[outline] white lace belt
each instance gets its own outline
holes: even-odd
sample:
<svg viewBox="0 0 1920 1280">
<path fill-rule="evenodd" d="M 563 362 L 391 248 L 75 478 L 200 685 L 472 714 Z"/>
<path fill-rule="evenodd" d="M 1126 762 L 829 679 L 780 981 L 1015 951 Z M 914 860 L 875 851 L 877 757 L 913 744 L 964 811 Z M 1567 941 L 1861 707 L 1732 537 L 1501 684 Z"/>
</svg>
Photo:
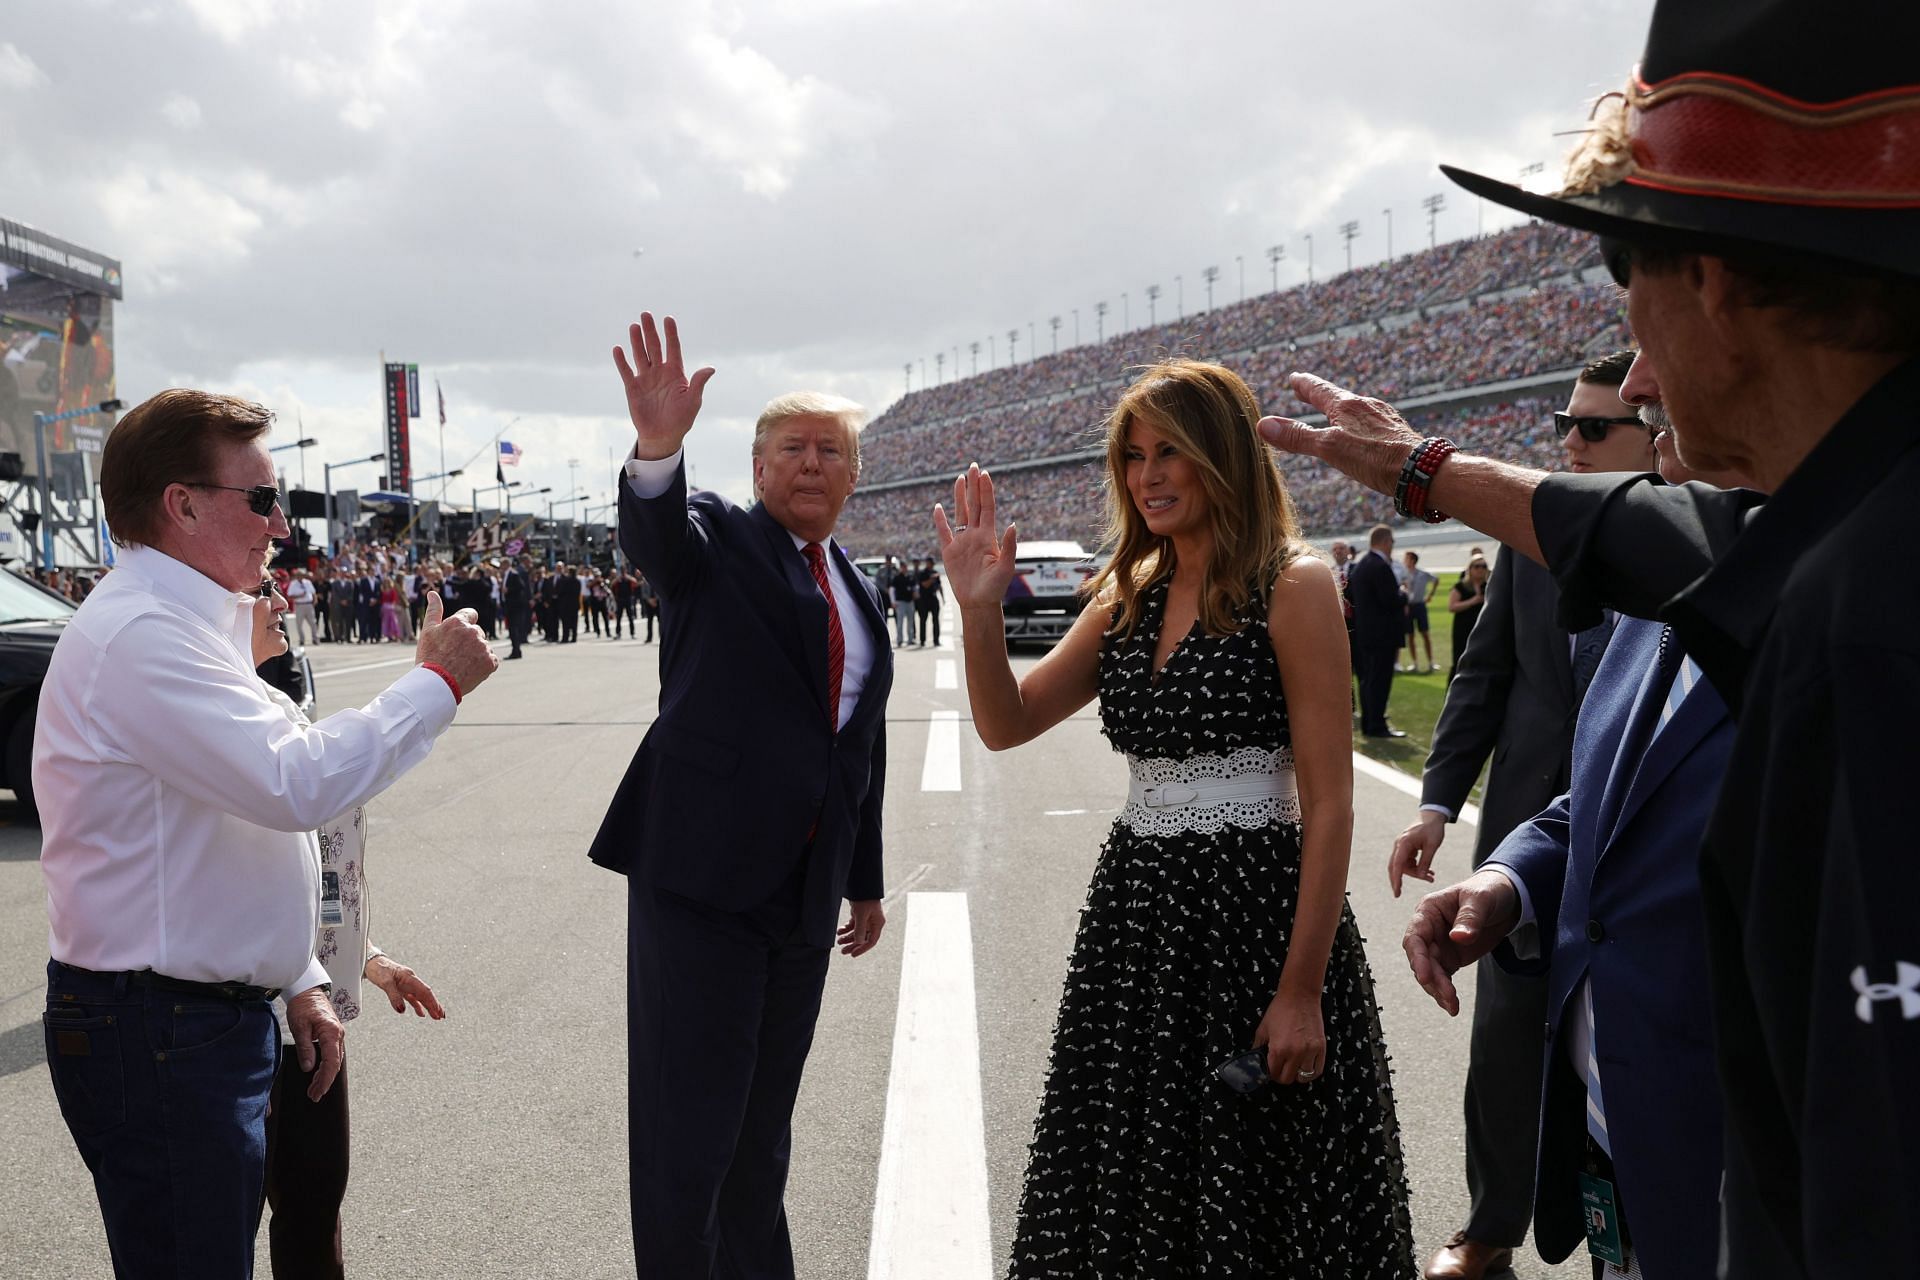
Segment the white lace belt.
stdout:
<svg viewBox="0 0 1920 1280">
<path fill-rule="evenodd" d="M 1276 821 L 1300 822 L 1300 809 L 1291 749 L 1244 748 L 1229 755 L 1206 755 L 1177 759 L 1146 759 L 1128 756 L 1131 775 L 1128 798 L 1119 819 L 1143 835 L 1171 835 L 1189 832 L 1214 833 L 1229 825 L 1258 829 Z"/>
</svg>

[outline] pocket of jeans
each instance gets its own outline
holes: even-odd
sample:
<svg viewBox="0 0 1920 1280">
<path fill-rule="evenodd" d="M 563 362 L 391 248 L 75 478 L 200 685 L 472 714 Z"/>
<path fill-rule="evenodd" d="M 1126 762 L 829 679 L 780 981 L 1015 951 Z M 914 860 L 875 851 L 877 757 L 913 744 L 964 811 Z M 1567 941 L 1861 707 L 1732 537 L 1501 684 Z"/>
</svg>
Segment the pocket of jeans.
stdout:
<svg viewBox="0 0 1920 1280">
<path fill-rule="evenodd" d="M 245 1020 L 246 1010 L 238 1003 L 184 1003 L 172 1005 L 161 1022 L 166 1031 L 165 1044 L 169 1058 L 180 1057 L 211 1048 L 241 1027 Z"/>
<path fill-rule="evenodd" d="M 79 1009 L 53 1009 L 42 1014 L 46 1051 L 56 1095 L 64 1119 L 76 1137 L 98 1135 L 124 1122 L 126 1115 L 125 1082 L 120 1040 L 121 1029 L 114 1015 L 84 1017 Z"/>
</svg>

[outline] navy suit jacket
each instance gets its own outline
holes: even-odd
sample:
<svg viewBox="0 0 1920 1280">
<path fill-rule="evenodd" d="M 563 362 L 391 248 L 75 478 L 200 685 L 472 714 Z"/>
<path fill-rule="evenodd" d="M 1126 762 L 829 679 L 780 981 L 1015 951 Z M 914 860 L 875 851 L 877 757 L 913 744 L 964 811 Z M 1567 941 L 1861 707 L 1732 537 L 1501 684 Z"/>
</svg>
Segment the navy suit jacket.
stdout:
<svg viewBox="0 0 1920 1280">
<path fill-rule="evenodd" d="M 881 814 L 886 762 L 885 709 L 892 680 L 892 653 L 876 591 L 835 546 L 830 562 L 860 603 L 857 616 L 842 618 L 843 630 L 864 625 L 872 637 L 873 665 L 851 717 L 835 734 L 827 687 L 827 605 L 791 535 L 759 504 L 745 511 L 715 493 L 686 494 L 684 466 L 665 494 L 639 500 L 624 475 L 619 476 L 621 547 L 659 593 L 663 618 L 660 708 L 613 799 L 590 853 L 592 861 L 726 912 L 747 911 L 771 900 L 811 845 L 813 859 L 824 860 L 817 898 L 802 903 L 802 927 L 810 942 L 831 946 L 841 896 L 859 902 L 883 897 Z"/>
<path fill-rule="evenodd" d="M 1510 870 L 1525 885 L 1538 924 L 1540 958 L 1521 961 L 1508 938 L 1494 955 L 1510 971 L 1547 974 L 1550 1017 L 1535 1200 L 1535 1238 L 1544 1259 L 1557 1262 L 1584 1241 L 1578 1184 L 1585 1148 L 1585 1088 L 1567 1061 L 1565 1038 L 1578 1008 L 1572 997 L 1581 979 L 1589 977 L 1608 1134 L 1627 1221 L 1648 1280 L 1715 1274 L 1722 1161 L 1721 1089 L 1715 1071 L 1699 861 L 1700 843 L 1725 775 L 1735 727 L 1720 696 L 1703 678 L 1658 737 L 1652 735 L 1682 656 L 1672 641 L 1659 667 L 1661 624 L 1622 616 L 1581 707 L 1573 747 L 1572 790 L 1506 838 L 1487 861 Z"/>
<path fill-rule="evenodd" d="M 1362 650 L 1397 649 L 1404 636 L 1405 610 L 1406 600 L 1400 589 L 1390 561 L 1369 550 L 1350 566 L 1346 590 L 1353 607 L 1357 638 Z"/>
</svg>

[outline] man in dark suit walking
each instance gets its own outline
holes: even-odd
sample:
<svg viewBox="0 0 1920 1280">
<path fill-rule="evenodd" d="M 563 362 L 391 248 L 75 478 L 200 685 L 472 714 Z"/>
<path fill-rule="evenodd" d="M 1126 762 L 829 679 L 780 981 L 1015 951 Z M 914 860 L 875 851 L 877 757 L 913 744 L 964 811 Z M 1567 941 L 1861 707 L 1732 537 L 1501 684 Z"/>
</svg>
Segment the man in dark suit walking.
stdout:
<svg viewBox="0 0 1920 1280">
<path fill-rule="evenodd" d="M 1347 574 L 1347 592 L 1354 613 L 1362 734 L 1377 738 L 1398 738 L 1407 736 L 1389 725 L 1385 717 L 1392 684 L 1393 668 L 1404 628 L 1405 602 L 1391 560 L 1394 537 L 1391 528 L 1380 524 L 1370 531 L 1368 553 L 1353 563 Z"/>
<path fill-rule="evenodd" d="M 511 647 L 508 658 L 520 658 L 530 635 L 532 618 L 532 556 L 523 553 L 508 571 L 503 590 L 503 601 L 506 613 Z"/>
<path fill-rule="evenodd" d="M 1582 694 L 1605 648 L 1608 624 L 1572 639 L 1556 620 L 1560 594 L 1547 570 L 1503 546 L 1498 552 L 1482 610 L 1448 691 L 1423 774 L 1420 813 L 1392 847 L 1388 875 L 1397 896 L 1402 874 L 1431 880 L 1434 857 L 1490 757 L 1493 761 L 1480 814 L 1473 864 L 1477 868 L 1506 835 L 1566 790 L 1574 727 Z M 1523 1241 L 1531 1218 L 1546 987 L 1541 978 L 1484 965 L 1478 970 L 1465 1101 L 1467 1178 L 1471 1200 L 1468 1220 L 1427 1266 L 1429 1280 L 1473 1280 L 1509 1266 L 1512 1248 Z M 1624 350 L 1595 361 L 1584 368 L 1559 419 L 1569 471 L 1651 471 L 1655 461 L 1650 432 L 1619 392 L 1634 355 Z"/>
<path fill-rule="evenodd" d="M 858 406 L 811 392 L 776 399 L 759 418 L 752 453 L 757 504 L 744 512 L 714 492 L 688 495 L 682 449 L 712 369 L 685 374 L 674 320 L 660 334 L 646 314 L 631 330 L 632 358 L 615 349 L 638 442 L 619 482 L 621 548 L 658 592 L 674 624 L 662 633 L 660 714 L 640 746 L 591 848 L 594 861 L 629 875 L 630 1186 L 636 1263 L 650 1278 L 793 1277 L 784 1198 L 792 1110 L 819 1007 L 841 899 L 851 902 L 850 918 L 836 933 L 844 954 L 857 957 L 875 945 L 884 926 L 881 815 L 886 760 L 884 714 L 893 668 L 877 593 L 832 540 L 832 529 L 858 475 Z"/>
</svg>

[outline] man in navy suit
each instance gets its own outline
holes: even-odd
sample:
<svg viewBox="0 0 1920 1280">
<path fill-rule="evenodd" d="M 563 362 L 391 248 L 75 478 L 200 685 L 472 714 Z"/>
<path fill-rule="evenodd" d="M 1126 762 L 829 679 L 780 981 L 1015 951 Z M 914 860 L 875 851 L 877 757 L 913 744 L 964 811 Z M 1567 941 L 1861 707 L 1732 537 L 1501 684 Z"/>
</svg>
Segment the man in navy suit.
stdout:
<svg viewBox="0 0 1920 1280">
<path fill-rule="evenodd" d="M 1588 1237 L 1588 1216 L 1611 1201 L 1615 1224 L 1626 1223 L 1619 1247 L 1649 1280 L 1713 1275 L 1719 1249 L 1723 1093 L 1716 1079 L 1698 850 L 1726 769 L 1735 729 L 1726 705 L 1663 624 L 1622 616 L 1580 709 L 1574 740 L 1570 791 L 1505 838 L 1470 879 L 1426 896 L 1408 928 L 1405 945 L 1417 979 L 1449 1013 L 1459 1010 L 1450 975 L 1490 951 L 1504 970 L 1547 979 L 1549 1015 L 1534 1200 L 1534 1236 L 1543 1258 L 1559 1262 Z M 1651 362 L 1642 354 L 1620 392 L 1652 427 L 1667 427 Z M 1660 474 L 1671 483 L 1703 478 L 1723 487 L 1750 487 L 1737 473 L 1689 473 L 1676 461 L 1668 432 L 1660 437 Z M 1613 1237 L 1604 1234 L 1594 1251 L 1596 1276 L 1627 1274 L 1607 1265 Z"/>
<path fill-rule="evenodd" d="M 846 956 L 863 955 L 884 927 L 881 816 L 886 761 L 884 711 L 893 675 L 878 595 L 832 540 L 834 524 L 857 479 L 860 409 L 841 399 L 808 392 L 777 398 L 759 418 L 752 451 L 756 504 L 744 511 L 713 492 L 688 495 L 682 451 L 712 368 L 685 375 L 675 323 L 646 315 L 629 330 L 633 355 L 614 349 L 638 443 L 620 478 L 620 546 L 658 592 L 663 616 L 660 711 L 623 779 L 590 853 L 594 861 L 629 875 L 630 1186 L 636 1263 L 643 1277 L 793 1277 L 784 1195 L 793 1107 L 815 1023 L 842 898 L 852 907 L 836 938 Z"/>
<path fill-rule="evenodd" d="M 1406 737 L 1404 732 L 1390 728 L 1385 717 L 1391 690 L 1394 660 L 1404 631 L 1406 601 L 1392 565 L 1393 531 L 1386 525 L 1377 525 L 1370 532 L 1368 553 L 1354 562 L 1347 573 L 1347 592 L 1354 614 L 1362 734 L 1369 737 L 1387 738 Z"/>
</svg>

